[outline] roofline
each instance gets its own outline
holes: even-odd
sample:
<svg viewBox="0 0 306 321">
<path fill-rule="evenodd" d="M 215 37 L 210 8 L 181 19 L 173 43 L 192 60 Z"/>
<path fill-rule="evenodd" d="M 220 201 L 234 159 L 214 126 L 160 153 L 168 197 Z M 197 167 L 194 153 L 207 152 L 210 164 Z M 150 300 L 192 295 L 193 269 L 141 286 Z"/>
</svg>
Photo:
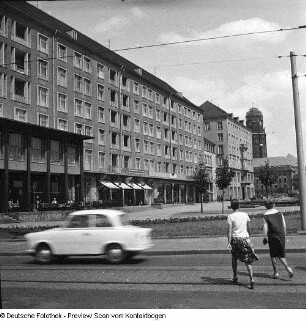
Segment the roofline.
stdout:
<svg viewBox="0 0 306 321">
<path fill-rule="evenodd" d="M 186 98 L 181 96 L 177 90 L 161 79 L 152 74 L 143 68 L 137 65 L 104 46 L 98 42 L 89 37 L 60 20 L 28 3 L 26 1 L 22 2 L 16 2 L 4 1 L 0 3 L 11 9 L 16 10 L 34 20 L 48 29 L 61 34 L 62 37 L 86 49 L 92 54 L 99 56 L 105 60 L 118 67 L 118 68 L 123 67 L 133 76 L 143 79 L 158 88 L 167 93 L 169 96 L 174 95 L 177 99 L 182 101 L 187 104 L 192 105 L 193 108 L 199 108 L 199 107 Z M 68 35 L 65 31 L 55 28 L 55 26 L 50 25 L 42 19 L 37 18 L 37 16 L 33 16 L 23 10 L 22 5 L 31 7 L 32 10 L 37 12 L 37 14 L 44 15 L 53 21 L 53 25 L 65 26 L 71 30 L 76 30 L 77 32 L 83 39 L 79 40 L 75 40 Z M 140 75 L 134 70 L 141 69 L 145 74 Z M 112 57 L 116 57 L 119 61 L 119 62 L 113 60 Z M 153 78 L 149 80 L 148 76 Z M 108 53 L 110 56 L 106 57 Z"/>
</svg>

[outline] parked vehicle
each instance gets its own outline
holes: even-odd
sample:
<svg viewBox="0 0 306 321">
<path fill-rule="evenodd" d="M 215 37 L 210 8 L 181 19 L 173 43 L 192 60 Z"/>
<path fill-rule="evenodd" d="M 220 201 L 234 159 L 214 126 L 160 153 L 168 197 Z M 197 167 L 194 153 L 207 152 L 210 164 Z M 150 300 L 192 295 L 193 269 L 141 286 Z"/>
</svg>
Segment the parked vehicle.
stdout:
<svg viewBox="0 0 306 321">
<path fill-rule="evenodd" d="M 26 242 L 26 252 L 34 257 L 36 261 L 42 264 L 49 263 L 54 259 L 70 256 L 82 256 L 105 255 L 109 263 L 119 263 L 127 259 L 152 246 L 151 233 L 151 229 L 138 227 L 130 225 L 126 214 L 121 211 L 105 209 L 96 209 L 94 210 L 83 210 L 70 213 L 61 227 L 51 229 L 39 232 L 29 233 L 25 235 Z"/>
</svg>

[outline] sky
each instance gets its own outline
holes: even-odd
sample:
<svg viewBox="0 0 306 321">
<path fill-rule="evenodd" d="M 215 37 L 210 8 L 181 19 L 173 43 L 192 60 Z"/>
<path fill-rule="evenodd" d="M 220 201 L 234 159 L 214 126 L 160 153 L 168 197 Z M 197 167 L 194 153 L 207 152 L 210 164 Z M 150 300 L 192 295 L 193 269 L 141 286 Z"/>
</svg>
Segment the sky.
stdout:
<svg viewBox="0 0 306 321">
<path fill-rule="evenodd" d="M 306 56 L 306 28 L 295 30 L 191 42 L 187 43 L 132 50 L 117 51 L 117 53 L 150 72 L 165 81 L 197 106 L 208 100 L 227 112 L 244 119 L 247 112 L 253 105 L 263 113 L 269 157 L 292 155 L 297 156 L 295 121 L 291 75 L 290 52 L 295 52 L 297 64 L 301 119 L 303 129 L 304 151 L 306 144 Z M 300 0 L 165 0 L 88 0 L 84 1 L 28 1 L 32 4 L 113 50 L 180 41 L 218 37 L 244 33 L 294 28 L 306 25 L 306 0 Z"/>
</svg>

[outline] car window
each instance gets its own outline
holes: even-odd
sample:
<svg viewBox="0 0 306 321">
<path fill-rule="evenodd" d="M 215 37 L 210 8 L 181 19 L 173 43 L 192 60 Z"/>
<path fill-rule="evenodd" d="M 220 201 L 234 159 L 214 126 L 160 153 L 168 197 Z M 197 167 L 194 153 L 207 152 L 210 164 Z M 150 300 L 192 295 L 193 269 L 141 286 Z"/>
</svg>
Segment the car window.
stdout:
<svg viewBox="0 0 306 321">
<path fill-rule="evenodd" d="M 96 215 L 96 227 L 112 227 L 112 225 L 108 218 L 104 215 Z"/>
<path fill-rule="evenodd" d="M 75 215 L 77 216 L 73 216 L 69 223 L 67 227 L 70 228 L 87 228 L 89 225 L 89 220 L 87 215 Z"/>
</svg>

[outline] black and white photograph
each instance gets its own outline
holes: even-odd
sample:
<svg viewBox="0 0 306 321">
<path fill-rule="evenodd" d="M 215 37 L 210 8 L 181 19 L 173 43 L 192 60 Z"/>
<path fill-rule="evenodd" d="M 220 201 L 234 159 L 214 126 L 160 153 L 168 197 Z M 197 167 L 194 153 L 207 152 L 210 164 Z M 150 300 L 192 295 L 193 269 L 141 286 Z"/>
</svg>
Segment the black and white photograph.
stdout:
<svg viewBox="0 0 306 321">
<path fill-rule="evenodd" d="M 306 105 L 306 4 L 304 0 L 74 0 L 52 1 L 0 1 L 0 299 L 0 319 L 71 319 L 210 320 L 235 319 L 241 314 L 250 319 L 304 320 L 303 311 L 306 307 L 306 183 L 305 161 Z"/>
</svg>

